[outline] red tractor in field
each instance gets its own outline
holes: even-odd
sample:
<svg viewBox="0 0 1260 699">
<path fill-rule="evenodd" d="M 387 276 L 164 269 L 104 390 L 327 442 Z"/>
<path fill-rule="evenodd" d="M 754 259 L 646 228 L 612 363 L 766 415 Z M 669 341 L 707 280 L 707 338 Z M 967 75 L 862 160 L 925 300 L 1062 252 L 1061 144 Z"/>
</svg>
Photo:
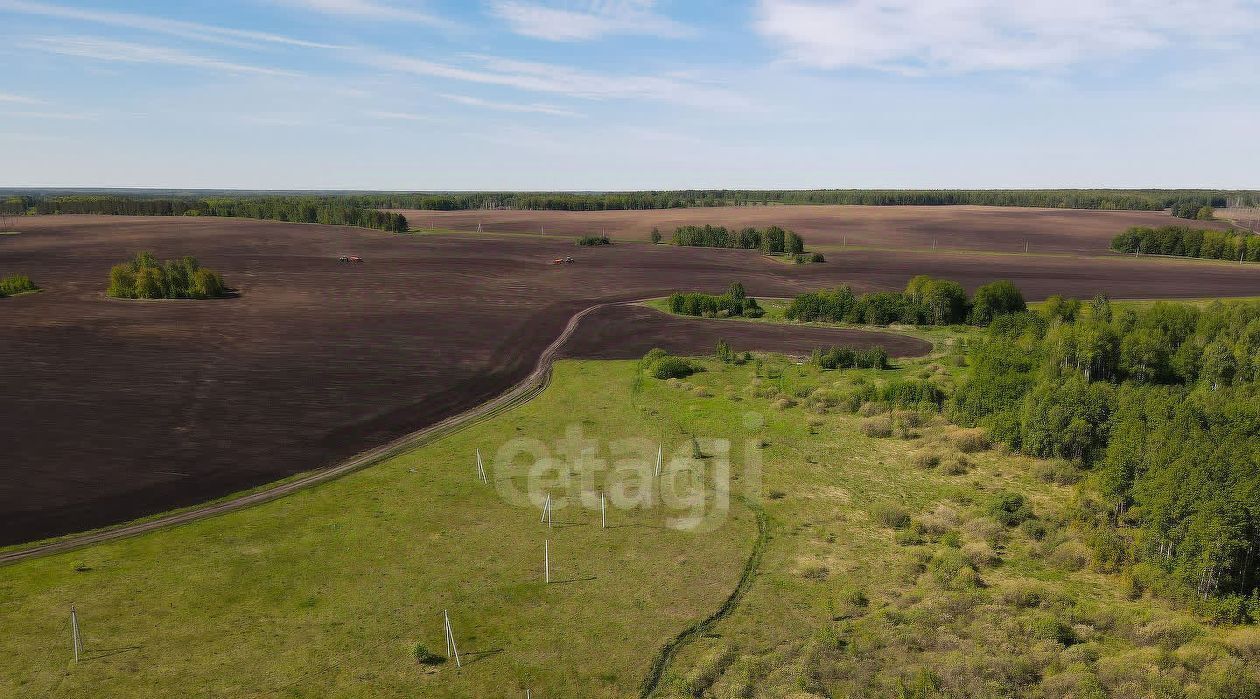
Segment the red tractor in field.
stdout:
<svg viewBox="0 0 1260 699">
<path fill-rule="evenodd" d="M 553 260 L 551 264 L 555 265 L 570 264 L 575 261 L 573 257 L 566 257 L 562 258 L 558 258 Z"/>
</svg>

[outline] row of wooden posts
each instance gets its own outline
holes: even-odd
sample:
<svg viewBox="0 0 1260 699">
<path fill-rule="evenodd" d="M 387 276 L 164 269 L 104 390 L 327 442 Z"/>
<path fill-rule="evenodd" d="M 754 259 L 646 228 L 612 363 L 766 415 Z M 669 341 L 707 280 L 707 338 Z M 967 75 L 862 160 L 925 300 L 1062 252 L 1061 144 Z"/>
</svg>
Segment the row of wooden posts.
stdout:
<svg viewBox="0 0 1260 699">
<path fill-rule="evenodd" d="M 457 668 L 461 668 L 462 664 L 448 610 L 443 609 L 444 633 L 447 658 L 454 661 Z M 84 649 L 76 606 L 72 606 L 70 612 L 73 654 L 75 663 L 81 662 Z M 552 525 L 552 499 L 549 491 L 545 498 L 540 522 L 546 524 L 549 530 Z M 483 484 L 489 484 L 488 475 L 479 448 L 476 452 L 476 477 Z M 544 538 L 544 584 L 550 584 L 550 553 L 549 538 Z M 601 492 L 600 499 L 601 529 L 607 529 L 606 494 Z M 655 470 L 655 476 L 659 477 L 662 469 L 663 447 L 659 446 Z M 526 689 L 526 699 L 531 699 L 530 690 Z"/>
<path fill-rule="evenodd" d="M 447 657 L 455 661 L 457 668 L 462 666 L 449 616 L 448 610 L 444 610 L 444 633 L 446 641 Z M 545 523 L 549 530 L 552 526 L 552 499 L 549 491 L 545 498 L 539 523 Z M 479 448 L 476 452 L 476 477 L 483 484 L 488 484 L 488 477 Z M 549 538 L 544 538 L 544 584 L 550 584 L 550 555 Z M 607 529 L 606 494 L 601 491 L 600 499 L 601 529 Z M 663 446 L 658 446 L 658 453 L 654 473 L 656 477 L 661 476 L 663 456 Z M 526 699 L 531 699 L 530 690 L 526 689 Z"/>
</svg>

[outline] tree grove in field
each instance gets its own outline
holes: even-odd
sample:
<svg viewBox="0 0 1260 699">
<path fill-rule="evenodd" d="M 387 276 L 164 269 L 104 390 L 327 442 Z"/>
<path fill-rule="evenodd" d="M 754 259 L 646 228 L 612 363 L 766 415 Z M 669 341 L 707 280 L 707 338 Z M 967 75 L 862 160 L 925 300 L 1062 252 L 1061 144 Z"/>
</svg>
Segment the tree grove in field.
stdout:
<svg viewBox="0 0 1260 699">
<path fill-rule="evenodd" d="M 729 248 L 759 250 L 767 254 L 799 254 L 804 252 L 805 246 L 803 239 L 794 233 L 777 226 L 772 226 L 762 229 L 748 227 L 735 231 L 722 226 L 702 225 L 688 225 L 679 227 L 674 231 L 671 242 L 679 246 Z"/>
<path fill-rule="evenodd" d="M 1260 236 L 1244 230 L 1230 230 L 1196 229 L 1186 226 L 1163 226 L 1158 228 L 1144 227 L 1133 227 L 1118 235 L 1112 240 L 1111 249 L 1122 253 L 1167 255 L 1236 261 L 1260 261 Z"/>
<path fill-rule="evenodd" d="M 811 358 L 811 362 L 823 369 L 872 368 L 877 369 L 888 369 L 888 354 L 884 348 L 876 346 L 868 348 L 836 347 L 814 349 Z"/>
<path fill-rule="evenodd" d="M 110 272 L 107 295 L 114 298 L 135 299 L 207 299 L 227 296 L 227 289 L 221 276 L 213 271 L 201 267 L 195 258 L 188 256 L 178 260 L 171 260 L 161 263 L 149 252 L 140 252 L 133 260 L 115 265 Z"/>
<path fill-rule="evenodd" d="M 667 302 L 672 313 L 683 315 L 711 317 L 743 317 L 756 318 L 764 314 L 764 310 L 760 307 L 755 298 L 749 297 L 741 283 L 737 282 L 731 284 L 726 294 L 712 295 L 700 293 L 676 293 L 669 296 Z"/>
<path fill-rule="evenodd" d="M 844 322 L 878 325 L 897 323 L 924 325 L 946 325 L 969 322 L 979 325 L 986 325 L 997 315 L 1025 310 L 1026 306 L 1021 292 L 1009 282 L 999 281 L 979 287 L 971 300 L 958 282 L 919 275 L 910 280 L 904 292 L 874 292 L 856 296 L 848 286 L 797 295 L 785 311 L 786 319 L 803 321 Z"/>
</svg>

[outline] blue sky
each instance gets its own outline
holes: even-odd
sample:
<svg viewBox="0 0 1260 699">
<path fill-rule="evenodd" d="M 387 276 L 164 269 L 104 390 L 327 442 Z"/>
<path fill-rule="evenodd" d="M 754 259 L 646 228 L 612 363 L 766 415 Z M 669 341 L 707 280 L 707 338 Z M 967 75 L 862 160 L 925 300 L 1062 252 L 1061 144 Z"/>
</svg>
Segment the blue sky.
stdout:
<svg viewBox="0 0 1260 699">
<path fill-rule="evenodd" d="M 253 188 L 608 190 L 612 189 L 880 187 L 1260 187 L 1260 2 L 1248 0 L 846 0 L 760 0 L 745 3 L 702 0 L 185 0 L 174 2 L 0 0 L 0 186 L 123 186 Z"/>
</svg>

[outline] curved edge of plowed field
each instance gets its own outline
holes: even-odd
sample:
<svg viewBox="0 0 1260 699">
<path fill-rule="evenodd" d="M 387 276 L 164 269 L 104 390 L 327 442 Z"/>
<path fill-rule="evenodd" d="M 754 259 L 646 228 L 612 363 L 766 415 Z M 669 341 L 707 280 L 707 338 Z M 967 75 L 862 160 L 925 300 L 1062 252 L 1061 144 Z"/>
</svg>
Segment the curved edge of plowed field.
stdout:
<svg viewBox="0 0 1260 699">
<path fill-rule="evenodd" d="M 248 493 L 135 523 L 85 533 L 0 554 L 0 566 L 28 559 L 72 550 L 97 543 L 125 538 L 200 520 L 274 500 L 297 491 L 330 481 L 460 430 L 528 401 L 545 390 L 550 380 L 552 362 L 559 349 L 571 336 L 585 316 L 609 304 L 601 303 L 589 307 L 575 314 L 558 337 L 540 354 L 534 369 L 527 377 L 500 395 L 480 405 L 355 456 L 337 465 L 314 471 L 266 489 Z"/>
<path fill-rule="evenodd" d="M 33 545 L 17 547 L 0 553 L 0 567 L 29 559 L 70 551 L 94 544 L 127 538 L 205 519 L 264 503 L 341 477 L 454 433 L 531 400 L 545 390 L 550 381 L 552 365 L 585 318 L 601 309 L 639 304 L 648 298 L 628 301 L 609 301 L 594 304 L 575 313 L 558 336 L 540 354 L 531 373 L 499 395 L 479 405 L 354 456 L 336 465 L 308 472 L 270 486 L 143 520 L 76 534 Z"/>
</svg>

